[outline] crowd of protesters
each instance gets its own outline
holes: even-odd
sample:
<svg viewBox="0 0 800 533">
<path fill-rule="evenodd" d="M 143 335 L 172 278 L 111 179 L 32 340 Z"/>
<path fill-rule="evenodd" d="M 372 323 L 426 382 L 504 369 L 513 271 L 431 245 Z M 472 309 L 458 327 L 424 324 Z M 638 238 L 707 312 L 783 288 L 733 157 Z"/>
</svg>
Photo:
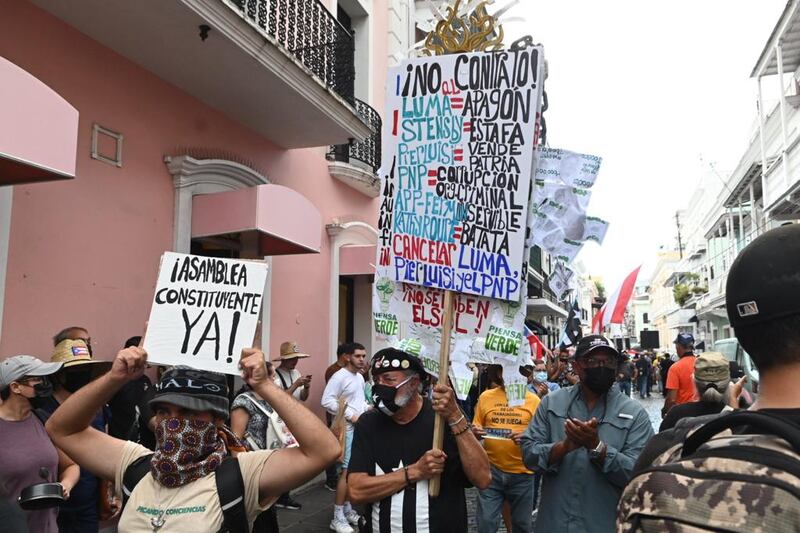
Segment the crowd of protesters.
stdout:
<svg viewBox="0 0 800 533">
<path fill-rule="evenodd" d="M 590 335 L 517 368 L 476 364 L 473 389 L 466 401 L 458 401 L 452 388 L 430 375 L 416 355 L 390 347 L 369 355 L 362 343 L 343 343 L 325 374 L 320 406 L 328 415 L 324 422 L 307 404 L 314 379 L 302 369 L 306 355 L 295 341 L 284 342 L 273 359 L 256 349 L 244 349 L 239 360 L 244 386 L 234 395 L 231 377 L 181 366 L 154 370 L 155 384 L 145 374 L 149 362 L 137 336 L 127 340 L 112 362 L 94 360 L 89 330 L 70 326 L 55 335 L 50 362 L 24 355 L 3 358 L 0 370 L 0 532 L 98 532 L 102 523 L 117 524 L 118 531 L 278 532 L 277 508 L 289 513 L 302 509 L 290 492 L 326 471 L 326 486 L 334 492 L 330 529 L 336 533 L 465 532 L 469 528 L 465 488 L 477 488 L 477 532 L 495 533 L 503 522 L 508 532 L 687 531 L 675 525 L 682 522 L 693 531 L 742 530 L 754 520 L 769 524 L 768 531 L 789 531 L 800 526 L 800 503 L 765 493 L 735 499 L 718 484 L 719 502 L 681 485 L 650 488 L 654 466 L 702 432 L 705 422 L 741 412 L 744 378 L 738 380 L 722 353 L 694 353 L 694 337 L 681 332 L 674 341 L 675 357 L 638 350 L 622 351 L 602 335 Z M 759 398 L 751 408 L 774 421 L 749 422 L 759 433 L 800 431 L 800 351 L 800 225 L 768 232 L 744 250 L 729 272 L 728 311 L 740 342 L 760 371 Z M 508 405 L 504 371 L 525 375 L 529 383 L 522 405 Z M 639 399 L 651 397 L 654 388 L 664 396 L 663 420 L 657 435 Z M 445 431 L 440 445 L 434 446 L 432 439 L 438 416 Z M 676 502 L 685 517 L 657 511 Z M 786 472 L 762 473 L 764 479 L 798 474 L 787 465 Z M 55 488 L 46 501 L 34 495 Z M 431 486 L 438 486 L 438 496 L 428 496 Z"/>
</svg>

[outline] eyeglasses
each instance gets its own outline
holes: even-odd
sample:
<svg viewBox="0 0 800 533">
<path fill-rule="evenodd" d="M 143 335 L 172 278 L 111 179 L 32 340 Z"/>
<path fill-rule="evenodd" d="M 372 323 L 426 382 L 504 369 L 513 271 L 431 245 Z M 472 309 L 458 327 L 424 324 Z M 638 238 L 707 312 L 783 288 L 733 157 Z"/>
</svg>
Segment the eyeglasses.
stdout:
<svg viewBox="0 0 800 533">
<path fill-rule="evenodd" d="M 583 365 L 588 368 L 594 368 L 601 367 L 610 368 L 614 369 L 617 368 L 617 362 L 614 358 L 606 359 L 601 359 L 594 357 L 588 357 L 583 359 Z"/>
<path fill-rule="evenodd" d="M 39 376 L 32 376 L 30 377 L 25 377 L 18 380 L 17 379 L 17 383 L 28 386 L 32 386 L 38 384 L 44 383 L 44 378 Z"/>
</svg>

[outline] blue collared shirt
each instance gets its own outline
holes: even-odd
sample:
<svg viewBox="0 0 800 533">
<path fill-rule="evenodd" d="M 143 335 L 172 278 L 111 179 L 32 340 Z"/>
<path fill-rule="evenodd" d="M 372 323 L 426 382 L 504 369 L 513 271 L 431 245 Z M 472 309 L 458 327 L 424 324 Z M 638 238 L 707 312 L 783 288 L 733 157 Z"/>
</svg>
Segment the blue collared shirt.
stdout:
<svg viewBox="0 0 800 533">
<path fill-rule="evenodd" d="M 638 456 L 654 433 L 647 413 L 639 403 L 620 393 L 615 385 L 601 398 L 590 413 L 582 396 L 580 384 L 546 394 L 521 440 L 524 463 L 531 469 L 543 473 L 540 504 L 536 524 L 536 531 L 580 532 L 612 532 L 615 528 L 617 501 L 630 477 Z M 566 437 L 564 426 L 568 416 L 585 422 L 594 417 L 599 421 L 599 438 L 607 447 L 606 457 L 601 467 L 590 459 L 588 450 L 582 448 L 568 453 L 559 464 L 548 465 L 551 448 Z"/>
</svg>

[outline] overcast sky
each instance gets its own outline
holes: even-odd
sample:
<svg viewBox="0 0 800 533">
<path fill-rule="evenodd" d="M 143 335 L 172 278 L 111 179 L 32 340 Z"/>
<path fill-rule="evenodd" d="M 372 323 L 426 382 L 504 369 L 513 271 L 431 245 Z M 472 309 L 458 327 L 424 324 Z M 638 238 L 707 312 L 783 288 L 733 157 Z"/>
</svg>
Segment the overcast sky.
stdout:
<svg viewBox="0 0 800 533">
<path fill-rule="evenodd" d="M 649 271 L 660 245 L 672 246 L 675 239 L 674 213 L 687 205 L 696 185 L 711 161 L 726 178 L 743 153 L 756 124 L 756 82 L 748 77 L 785 5 L 785 0 L 521 0 L 511 13 L 526 19 L 525 24 L 507 24 L 508 42 L 525 33 L 544 45 L 550 73 L 546 85 L 550 107 L 546 114 L 549 146 L 603 156 L 603 162 L 588 213 L 611 221 L 609 232 L 602 247 L 588 242 L 579 256 L 590 274 L 603 276 L 607 289 L 613 291 L 627 273 L 643 262 Z M 764 79 L 765 86 L 777 86 L 777 79 Z"/>
</svg>

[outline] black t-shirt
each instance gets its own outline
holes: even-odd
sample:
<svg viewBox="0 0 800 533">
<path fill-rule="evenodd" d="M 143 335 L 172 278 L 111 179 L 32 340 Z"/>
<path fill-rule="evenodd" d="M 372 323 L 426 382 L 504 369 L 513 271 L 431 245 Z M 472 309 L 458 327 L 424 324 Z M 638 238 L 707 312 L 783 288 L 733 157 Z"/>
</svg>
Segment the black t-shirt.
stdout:
<svg viewBox="0 0 800 533">
<path fill-rule="evenodd" d="M 139 441 L 139 426 L 137 412 L 137 408 L 145 394 L 152 386 L 150 379 L 144 375 L 137 379 L 129 382 L 113 396 L 108 405 L 111 409 L 112 417 L 109 427 L 109 434 L 114 437 L 125 440 Z"/>
<path fill-rule="evenodd" d="M 150 386 L 145 392 L 140 400 L 138 405 L 139 409 L 139 416 L 138 420 L 139 430 L 139 443 L 151 450 L 155 450 L 156 443 L 154 434 L 149 428 L 148 423 L 154 415 L 153 411 L 148 402 L 154 397 L 155 391 L 155 387 Z"/>
<path fill-rule="evenodd" d="M 718 413 L 722 411 L 724 404 L 697 401 L 673 406 L 660 425 L 659 432 L 673 428 L 678 421 L 684 418 L 701 416 Z"/>
<path fill-rule="evenodd" d="M 431 532 L 467 532 L 467 513 L 464 490 L 470 484 L 463 471 L 455 439 L 446 429 L 443 449 L 447 458 L 442 478 L 440 495 L 436 498 L 428 497 L 428 481 L 421 481 L 383 500 L 368 505 L 366 514 L 367 524 L 362 533 L 391 533 L 399 530 L 400 523 L 404 533 L 412 533 L 425 528 L 417 527 L 417 522 L 424 523 Z M 348 473 L 356 472 L 377 475 L 391 472 L 414 463 L 431 448 L 435 414 L 427 397 L 418 416 L 406 425 L 400 425 L 375 409 L 362 414 L 356 424 Z M 392 509 L 402 505 L 402 517 Z"/>
<path fill-rule="evenodd" d="M 642 357 L 636 361 L 635 366 L 639 373 L 639 376 L 644 376 L 649 375 L 650 369 L 650 361 L 646 358 Z"/>
</svg>

